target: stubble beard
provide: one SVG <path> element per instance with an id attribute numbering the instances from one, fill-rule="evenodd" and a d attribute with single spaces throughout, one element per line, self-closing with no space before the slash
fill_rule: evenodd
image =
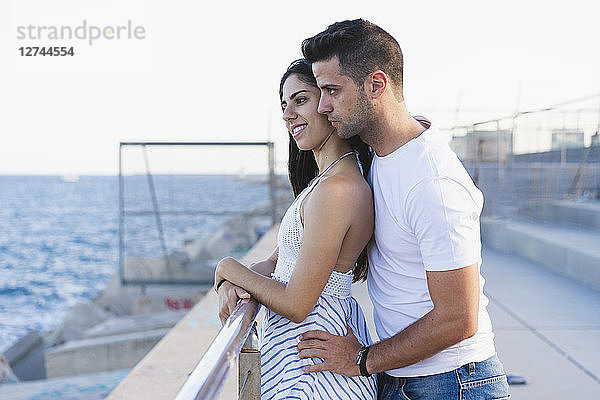
<path id="1" fill-rule="evenodd" d="M 350 118 L 348 118 L 346 122 L 340 121 L 337 133 L 340 138 L 345 139 L 349 139 L 358 135 L 364 142 L 369 143 L 364 139 L 372 137 L 375 133 L 378 125 L 377 117 L 373 105 L 368 100 L 366 96 L 363 92 L 359 92 L 358 100 L 355 109 Z"/>

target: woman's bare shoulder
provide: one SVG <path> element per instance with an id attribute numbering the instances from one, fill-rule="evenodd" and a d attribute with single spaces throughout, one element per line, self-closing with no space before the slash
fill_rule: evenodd
<path id="1" fill-rule="evenodd" d="M 365 203 L 372 204 L 372 193 L 369 185 L 362 176 L 355 174 L 335 174 L 324 179 L 314 188 L 311 198 L 320 204 L 330 204 L 333 206 L 355 207 L 356 206 L 363 207 Z"/>

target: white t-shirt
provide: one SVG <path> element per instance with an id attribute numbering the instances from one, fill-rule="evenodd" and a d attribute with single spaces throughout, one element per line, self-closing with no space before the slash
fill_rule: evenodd
<path id="1" fill-rule="evenodd" d="M 385 157 L 375 156 L 370 170 L 369 179 L 374 192 L 375 222 L 374 240 L 369 249 L 368 289 L 374 308 L 374 322 L 380 339 L 390 338 L 413 323 L 434 308 L 427 287 L 426 271 L 441 271 L 461 268 L 477 263 L 481 265 L 480 215 L 484 198 L 442 135 L 432 127 L 417 137 Z M 421 362 L 402 368 L 386 371 L 391 376 L 404 377 L 430 375 L 453 370 L 467 363 L 485 360 L 495 354 L 492 327 L 486 308 L 489 300 L 483 295 L 484 278 L 480 275 L 478 332 L 473 336 Z"/>

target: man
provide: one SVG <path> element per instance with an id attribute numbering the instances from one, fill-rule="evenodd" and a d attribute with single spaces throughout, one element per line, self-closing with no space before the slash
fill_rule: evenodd
<path id="1" fill-rule="evenodd" d="M 508 386 L 502 366 L 495 353 L 491 323 L 486 309 L 487 299 L 483 293 L 484 280 L 480 274 L 481 254 L 479 219 L 483 203 L 482 195 L 444 139 L 426 119 L 412 117 L 406 108 L 403 95 L 403 60 L 400 47 L 394 38 L 378 26 L 360 19 L 335 23 L 322 32 L 304 41 L 302 47 L 303 55 L 312 66 L 321 94 L 318 111 L 327 115 L 340 137 L 349 138 L 358 134 L 375 152 L 370 177 L 375 207 L 375 226 L 374 239 L 369 251 L 368 289 L 374 308 L 375 325 L 381 341 L 370 346 L 361 346 L 349 328 L 347 336 L 341 337 L 320 331 L 311 331 L 302 335 L 298 348 L 300 358 L 319 358 L 324 361 L 303 369 L 307 373 L 328 370 L 348 376 L 378 374 L 379 398 L 385 399 L 458 399 L 509 398 Z"/>

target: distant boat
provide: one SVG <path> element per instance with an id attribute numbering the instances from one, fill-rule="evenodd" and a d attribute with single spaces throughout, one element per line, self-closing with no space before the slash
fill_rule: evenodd
<path id="1" fill-rule="evenodd" d="M 64 182 L 69 183 L 75 183 L 79 181 L 79 176 L 77 175 L 71 174 L 67 174 L 69 175 L 65 175 L 61 176 L 61 180 Z"/>

